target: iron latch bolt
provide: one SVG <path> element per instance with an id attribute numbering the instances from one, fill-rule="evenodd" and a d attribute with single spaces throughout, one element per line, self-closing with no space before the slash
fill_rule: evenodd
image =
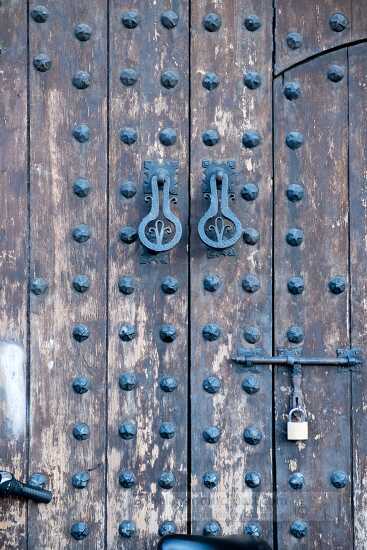
<path id="1" fill-rule="evenodd" d="M 12 473 L 0 470 L 0 496 L 10 497 L 8 496 L 15 496 L 27 498 L 40 503 L 49 503 L 52 498 L 52 493 L 49 491 L 28 483 L 23 483 L 17 480 Z"/>

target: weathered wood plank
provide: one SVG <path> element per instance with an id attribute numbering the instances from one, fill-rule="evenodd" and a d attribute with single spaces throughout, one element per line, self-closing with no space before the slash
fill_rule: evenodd
<path id="1" fill-rule="evenodd" d="M 320 355 L 335 356 L 336 350 L 349 345 L 348 295 L 348 171 L 347 76 L 338 82 L 332 82 L 327 76 L 330 65 L 339 65 L 347 73 L 347 51 L 339 51 L 322 57 L 293 69 L 275 81 L 275 255 L 275 289 L 274 302 L 275 344 L 279 347 L 302 348 L 305 356 Z M 351 534 L 350 483 L 346 488 L 338 489 L 332 486 L 330 478 L 333 471 L 342 470 L 350 477 L 350 388 L 349 373 L 336 368 L 313 367 L 304 369 L 302 386 L 305 404 L 309 420 L 309 441 L 296 443 L 286 441 L 286 422 L 289 409 L 290 375 L 289 369 L 278 368 L 276 375 L 275 395 L 276 407 L 276 454 L 278 547 L 290 549 L 298 547 L 299 541 L 289 532 L 292 522 L 300 518 L 308 524 L 308 534 L 305 542 L 306 548 L 350 548 Z M 302 134 L 304 142 L 297 150 L 286 145 L 286 138 L 294 131 Z M 328 287 L 335 276 L 344 277 L 345 291 L 334 295 Z M 298 471 L 304 475 L 304 489 L 294 490 L 289 483 L 290 476 Z M 288 100 L 283 91 L 292 82 L 297 84 L 302 92 L 298 99 Z M 293 295 L 288 288 L 293 277 L 302 278 L 305 291 Z M 290 184 L 303 185 L 304 199 L 293 202 L 288 199 L 286 193 L 294 198 L 296 191 L 288 188 Z M 302 243 L 296 247 L 298 236 L 289 234 L 291 229 L 302 230 L 303 236 Z M 303 341 L 297 328 L 288 338 L 290 327 L 297 327 L 305 333 Z"/>
<path id="2" fill-rule="evenodd" d="M 30 466 L 32 472 L 39 471 L 49 476 L 55 499 L 48 505 L 29 505 L 29 548 L 104 548 L 105 483 L 106 315 L 106 247 L 107 214 L 106 195 L 107 139 L 106 125 L 107 70 L 107 3 L 99 0 L 80 0 L 76 2 L 43 2 L 50 15 L 44 23 L 30 22 L 31 184 L 31 277 L 44 277 L 49 287 L 45 294 L 31 295 L 31 390 L 30 419 L 31 423 Z M 87 197 L 79 197 L 73 190 L 74 182 L 79 178 L 90 180 L 91 190 Z M 90 535 L 78 542 L 71 535 L 72 525 L 78 522 L 86 522 Z M 48 55 L 52 64 L 47 72 L 39 72 L 32 64 L 35 57 L 41 53 Z M 80 90 L 71 82 L 78 71 L 90 72 L 90 86 Z M 87 377 L 90 386 L 89 391 L 82 395 L 73 390 L 73 380 L 79 376 Z M 87 340 L 79 343 L 71 334 L 78 323 L 88 327 L 90 334 Z M 72 476 L 83 471 L 91 478 L 86 488 L 80 489 L 73 487 Z M 81 224 L 89 225 L 91 236 L 78 243 L 72 231 Z M 80 124 L 86 124 L 90 131 L 90 139 L 81 144 L 73 135 Z M 80 41 L 75 34 L 76 26 L 83 23 L 91 26 L 90 40 Z M 91 433 L 86 440 L 77 440 L 73 433 L 79 423 L 87 424 Z M 86 534 L 82 524 L 74 529 L 74 535 L 82 537 Z M 74 281 L 78 275 L 88 276 L 91 288 L 85 280 Z M 81 29 L 80 38 L 87 38 L 89 29 Z"/>
<path id="3" fill-rule="evenodd" d="M 230 357 L 238 344 L 251 348 L 261 347 L 268 354 L 272 348 L 272 280 L 271 276 L 272 236 L 272 143 L 271 127 L 272 3 L 266 0 L 253 2 L 238 0 L 232 2 L 201 0 L 192 3 L 191 62 L 192 93 L 191 144 L 191 336 L 192 484 L 192 530 L 196 533 L 207 531 L 211 521 L 218 521 L 224 534 L 242 534 L 244 529 L 255 531 L 261 529 L 265 538 L 272 542 L 272 461 L 271 457 L 272 435 L 272 380 L 270 368 L 264 367 L 254 372 L 236 367 L 230 363 Z M 234 189 L 236 197 L 230 206 L 253 237 L 254 244 L 247 244 L 242 237 L 235 247 L 235 256 L 208 257 L 208 251 L 199 238 L 197 226 L 209 203 L 203 197 L 201 184 L 203 174 L 202 161 L 206 159 L 217 161 L 235 160 L 239 175 Z M 243 132 L 253 129 L 261 134 L 261 145 L 251 149 L 242 144 Z M 244 442 L 244 429 L 252 425 L 262 431 L 262 440 L 258 446 Z M 213 12 L 222 19 L 219 31 L 208 32 L 203 25 L 203 18 Z M 219 325 L 222 335 L 215 341 L 205 341 L 202 332 L 207 323 Z M 249 273 L 260 280 L 260 291 L 249 293 L 242 288 L 242 280 Z M 218 443 L 210 444 L 203 439 L 203 431 L 210 426 L 219 427 L 222 433 Z M 260 384 L 260 391 L 252 395 L 242 389 L 241 382 L 253 374 Z M 216 376 L 221 382 L 221 390 L 215 394 L 203 390 L 203 381 L 210 376 Z M 204 145 L 202 135 L 208 129 L 218 131 L 220 142 L 211 147 Z M 261 486 L 253 489 L 246 485 L 244 477 L 247 472 L 260 472 Z M 216 73 L 220 81 L 218 86 L 210 91 L 201 83 L 207 73 Z M 210 275 L 218 277 L 221 285 L 214 293 L 204 289 L 204 279 Z M 203 483 L 203 475 L 214 471 L 220 478 L 216 487 L 210 489 Z M 254 14 L 262 24 L 257 30 L 248 30 L 243 22 Z M 245 183 L 251 184 L 244 193 L 248 196 L 258 187 L 258 199 L 249 202 L 240 196 Z M 251 17 L 246 24 L 251 28 L 251 20 L 257 28 L 258 20 Z M 253 72 L 260 74 L 261 86 L 256 87 L 257 77 Z M 244 86 L 244 73 L 250 87 Z M 243 340 L 247 330 L 247 341 Z"/>
<path id="4" fill-rule="evenodd" d="M 0 142 L 1 146 L 0 165 L 0 184 L 1 206 L 0 231 L 0 313 L 0 423 L 1 427 L 0 448 L 0 468 L 13 472 L 21 479 L 25 478 L 27 465 L 26 442 L 26 365 L 27 343 L 27 264 L 28 260 L 27 243 L 28 232 L 27 169 L 27 12 L 26 5 L 20 1 L 3 1 L 0 6 L 0 87 L 1 91 L 0 112 Z M 0 513 L 0 547 L 5 548 L 24 548 L 26 527 L 25 504 L 13 499 L 2 501 Z"/>
<path id="5" fill-rule="evenodd" d="M 188 135 L 188 1 L 172 1 L 171 8 L 178 16 L 177 26 L 167 29 L 161 22 L 161 14 L 171 6 L 168 2 L 161 0 L 153 2 L 112 0 L 110 12 L 110 131 L 109 322 L 108 472 L 108 548 L 154 548 L 159 531 L 166 521 L 175 522 L 178 531 L 186 532 L 187 448 L 187 389 L 188 367 L 187 307 Z M 144 160 L 162 161 L 178 160 L 178 204 L 174 208 L 183 225 L 182 241 L 169 254 L 154 256 L 144 253 L 138 241 L 126 245 L 119 237 L 120 228 L 131 226 L 136 230 L 151 206 L 144 200 L 143 165 Z M 171 344 L 161 341 L 159 331 L 162 323 L 174 324 L 178 337 Z M 136 422 L 137 436 L 125 441 L 119 434 L 119 425 L 127 421 Z M 119 386 L 119 375 L 133 372 L 137 380 L 137 387 L 129 392 Z M 177 136 L 176 144 L 165 146 L 159 140 L 159 132 L 166 127 L 175 129 Z M 131 342 L 119 339 L 119 328 L 125 324 L 135 325 L 137 334 Z M 179 289 L 171 295 L 162 292 L 161 285 L 166 276 L 177 278 Z M 121 129 L 130 127 L 137 131 L 137 141 L 129 146 L 120 139 Z M 166 88 L 161 84 L 162 73 L 174 70 L 179 80 L 175 87 Z M 125 294 L 119 290 L 118 282 L 121 277 L 132 277 L 135 288 L 133 294 Z M 127 471 L 133 472 L 137 483 L 129 489 L 119 485 L 119 475 Z M 175 377 L 178 388 L 170 394 L 160 389 L 160 382 L 166 376 Z M 164 440 L 158 431 L 164 421 L 175 424 L 175 437 Z M 129 86 L 120 81 L 120 75 L 124 69 L 136 69 L 137 82 Z M 162 489 L 158 482 L 163 472 L 174 474 L 176 482 L 172 489 Z M 122 14 L 134 10 L 138 11 L 138 26 L 128 29 L 129 17 L 125 15 L 126 23 L 122 25 Z M 121 183 L 132 181 L 137 195 L 127 199 L 121 192 Z M 134 522 L 136 532 L 130 539 L 126 537 L 128 530 L 123 522 Z"/>

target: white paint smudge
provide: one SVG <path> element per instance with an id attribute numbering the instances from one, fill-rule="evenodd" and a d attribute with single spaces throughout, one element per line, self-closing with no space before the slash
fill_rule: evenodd
<path id="1" fill-rule="evenodd" d="M 0 341 L 0 424 L 7 429 L 5 434 L 16 438 L 23 435 L 25 431 L 26 413 L 26 392 L 25 369 L 25 356 L 23 348 L 14 342 Z"/>

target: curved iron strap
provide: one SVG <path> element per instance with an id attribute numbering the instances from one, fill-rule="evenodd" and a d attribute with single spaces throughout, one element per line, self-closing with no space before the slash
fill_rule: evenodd
<path id="1" fill-rule="evenodd" d="M 210 178 L 210 194 L 204 194 L 210 197 L 210 204 L 208 209 L 198 223 L 198 231 L 201 239 L 208 247 L 219 249 L 223 249 L 231 247 L 240 239 L 242 232 L 242 227 L 240 221 L 229 207 L 228 202 L 230 196 L 229 187 L 228 175 L 222 171 L 218 171 L 216 174 L 212 174 Z M 208 236 L 208 231 L 215 234 L 215 239 Z M 218 197 L 218 186 L 220 189 L 220 200 Z M 210 219 L 214 221 L 207 226 Z M 226 223 L 226 220 L 230 220 L 231 224 Z M 229 234 L 228 238 L 225 234 Z"/>
<path id="2" fill-rule="evenodd" d="M 182 236 L 182 226 L 180 221 L 176 215 L 171 211 L 170 203 L 176 201 L 176 197 L 170 197 L 170 178 L 167 172 L 162 170 L 151 178 L 151 195 L 147 195 L 147 199 L 151 200 L 151 208 L 149 213 L 144 217 L 139 226 L 138 231 L 139 238 L 142 244 L 149 250 L 156 252 L 164 252 L 176 247 Z M 160 216 L 160 191 L 162 191 L 163 198 L 162 203 L 162 216 Z M 165 237 L 174 234 L 170 240 L 166 240 Z M 171 225 L 166 223 L 166 219 L 174 226 L 174 232 Z M 152 224 L 149 228 L 149 224 Z"/>

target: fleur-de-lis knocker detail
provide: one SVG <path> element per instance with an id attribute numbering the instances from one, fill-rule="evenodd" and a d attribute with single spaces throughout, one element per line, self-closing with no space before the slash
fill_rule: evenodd
<path id="1" fill-rule="evenodd" d="M 138 231 L 139 238 L 144 247 L 153 252 L 165 252 L 175 247 L 182 237 L 182 226 L 180 221 L 171 209 L 171 203 L 177 203 L 177 199 L 173 192 L 174 185 L 171 180 L 172 174 L 172 163 L 167 169 L 163 166 L 158 167 L 150 161 L 146 161 L 145 168 L 149 178 L 149 182 L 146 182 L 147 189 L 145 198 L 146 202 L 151 202 L 151 208 L 148 214 L 144 217 L 139 226 Z"/>

